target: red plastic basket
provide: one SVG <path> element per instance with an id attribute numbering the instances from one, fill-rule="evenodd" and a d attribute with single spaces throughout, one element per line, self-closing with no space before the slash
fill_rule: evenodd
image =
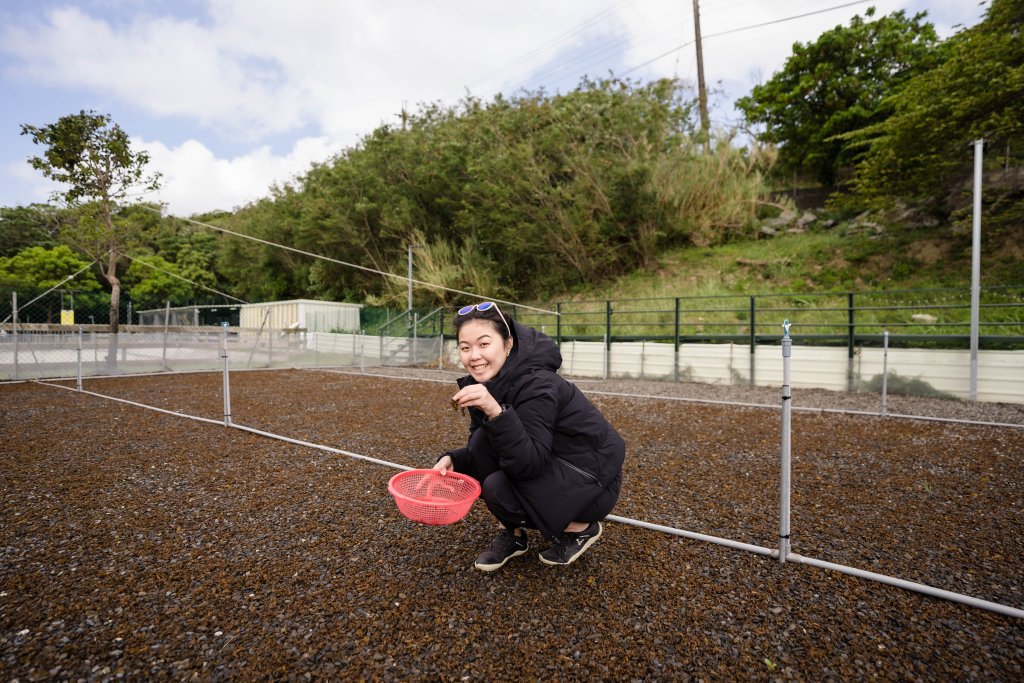
<path id="1" fill-rule="evenodd" d="M 455 472 L 449 472 L 442 476 L 439 471 L 431 469 L 405 471 L 395 475 L 389 480 L 388 489 L 395 499 L 400 512 L 406 517 L 414 521 L 430 525 L 443 525 L 455 522 L 463 518 L 469 511 L 474 501 L 479 497 L 481 490 L 480 484 L 474 478 Z"/>

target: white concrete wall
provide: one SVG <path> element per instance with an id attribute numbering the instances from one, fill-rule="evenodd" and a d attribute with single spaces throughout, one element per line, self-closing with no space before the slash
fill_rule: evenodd
<path id="1" fill-rule="evenodd" d="M 329 354 L 337 357 L 338 362 L 355 365 L 365 364 L 369 365 L 384 364 L 398 365 L 409 364 L 436 366 L 441 362 L 440 337 L 424 337 L 415 339 L 404 337 L 386 337 L 341 333 L 321 333 L 306 334 L 306 348 L 321 354 Z"/>
<path id="2" fill-rule="evenodd" d="M 852 361 L 846 347 L 819 347 L 794 345 L 791 360 L 791 383 L 792 387 L 821 388 L 842 391 L 858 387 L 883 373 L 884 349 L 858 348 Z M 888 349 L 888 372 L 909 379 L 920 379 L 936 390 L 966 399 L 970 397 L 970 352 L 965 350 Z M 679 350 L 679 379 L 685 381 L 732 384 L 748 384 L 751 371 L 749 346 L 733 344 L 682 344 Z M 1024 403 L 1024 351 L 979 351 L 977 399 L 981 401 Z M 611 344 L 608 376 L 668 380 L 675 378 L 673 345 L 642 342 L 622 342 Z M 569 342 L 562 343 L 563 374 L 582 377 L 605 377 L 606 349 L 602 342 Z M 755 385 L 779 387 L 782 383 L 781 346 L 759 346 L 755 348 L 754 367 Z"/>

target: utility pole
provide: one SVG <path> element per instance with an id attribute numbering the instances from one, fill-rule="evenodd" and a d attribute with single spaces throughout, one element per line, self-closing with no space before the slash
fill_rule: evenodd
<path id="1" fill-rule="evenodd" d="M 413 249 L 421 248 L 421 244 L 410 243 L 408 246 L 408 304 L 407 311 L 411 317 L 411 314 L 413 303 Z"/>
<path id="2" fill-rule="evenodd" d="M 709 128 L 707 96 L 704 74 L 700 22 L 699 0 L 693 0 L 694 21 L 698 79 L 698 90 L 702 132 L 705 152 L 709 151 Z"/>

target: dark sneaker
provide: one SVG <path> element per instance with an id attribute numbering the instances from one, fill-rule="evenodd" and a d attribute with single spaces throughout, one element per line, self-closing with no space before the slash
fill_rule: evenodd
<path id="1" fill-rule="evenodd" d="M 475 568 L 487 572 L 495 571 L 504 565 L 509 559 L 526 553 L 530 547 L 526 535 L 516 536 L 512 530 L 502 529 L 498 536 L 493 540 L 488 548 L 479 555 L 474 564 Z"/>
<path id="2" fill-rule="evenodd" d="M 580 532 L 564 532 L 559 540 L 550 548 L 539 554 L 541 562 L 551 565 L 569 565 L 580 556 L 602 535 L 602 525 L 598 522 L 592 522 L 586 529 Z"/>

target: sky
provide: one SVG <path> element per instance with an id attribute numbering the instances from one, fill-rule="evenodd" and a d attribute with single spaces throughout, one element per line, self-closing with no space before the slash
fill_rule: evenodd
<path id="1" fill-rule="evenodd" d="M 164 203 L 167 213 L 184 216 L 215 210 L 231 211 L 270 195 L 272 187 L 295 182 L 313 163 L 322 163 L 355 145 L 381 125 L 399 125 L 402 108 L 414 113 L 423 103 L 456 104 L 468 94 L 487 102 L 496 95 L 543 89 L 549 94 L 572 91 L 584 76 L 601 78 L 613 75 L 642 81 L 673 76 L 695 85 L 697 78 L 693 2 L 683 0 L 177 0 L 0 0 L 0 206 L 10 207 L 48 201 L 55 187 L 26 161 L 44 150 L 20 132 L 23 124 L 42 126 L 83 110 L 106 114 L 131 136 L 133 148 L 150 154 L 149 170 L 161 172 L 162 188 L 144 199 Z M 811 43 L 822 33 L 875 6 L 877 17 L 902 9 L 910 15 L 923 11 L 943 39 L 980 21 L 988 3 L 977 0 L 699 0 L 705 79 L 712 94 L 713 124 L 726 127 L 739 119 L 731 103 L 782 68 L 795 42 Z"/>

